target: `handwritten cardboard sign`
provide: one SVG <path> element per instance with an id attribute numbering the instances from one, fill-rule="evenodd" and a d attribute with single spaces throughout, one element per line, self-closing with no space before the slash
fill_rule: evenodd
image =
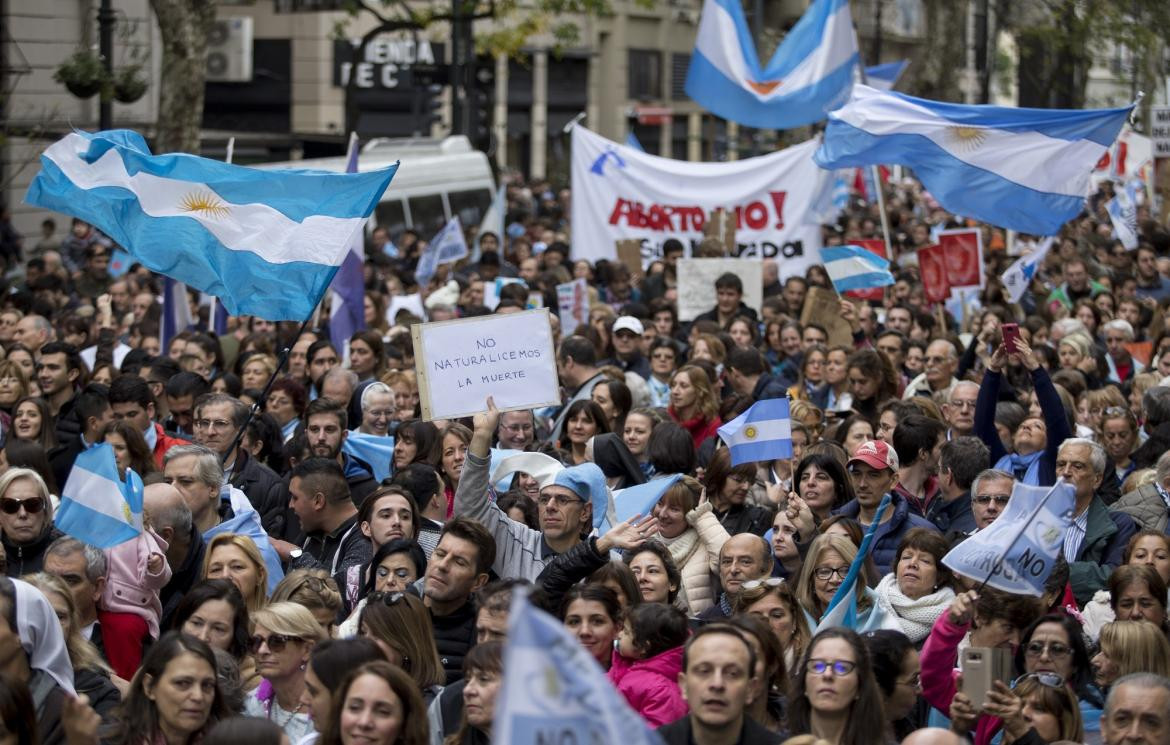
<path id="1" fill-rule="evenodd" d="M 486 410 L 486 398 L 493 395 L 496 406 L 503 411 L 556 405 L 560 403 L 560 392 L 548 310 L 540 309 L 518 313 L 485 316 L 415 325 L 412 329 L 423 418 L 428 421 L 468 416 Z"/>
<path id="2" fill-rule="evenodd" d="M 828 334 L 828 342 L 830 346 L 853 346 L 852 330 L 848 321 L 842 316 L 839 296 L 831 290 L 813 286 L 807 292 L 800 320 L 802 325 L 815 322 L 823 326 Z"/>

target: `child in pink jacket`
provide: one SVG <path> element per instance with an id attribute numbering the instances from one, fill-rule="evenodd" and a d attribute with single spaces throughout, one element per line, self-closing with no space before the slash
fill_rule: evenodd
<path id="1" fill-rule="evenodd" d="M 683 649 L 689 633 L 686 616 L 677 609 L 660 603 L 647 603 L 633 607 L 629 612 L 614 652 L 608 676 L 632 707 L 654 728 L 676 721 L 688 713 L 688 706 L 683 698 L 677 682 L 682 666 Z"/>
<path id="2" fill-rule="evenodd" d="M 172 572 L 165 558 L 168 544 L 146 525 L 142 534 L 131 540 L 106 550 L 107 564 L 107 579 L 99 604 L 99 617 L 105 630 L 117 633 L 103 633 L 103 640 L 112 666 L 118 674 L 129 679 L 125 671 L 133 675 L 141 661 L 142 648 L 147 636 L 154 640 L 159 637 L 162 608 L 159 593 L 171 578 Z"/>

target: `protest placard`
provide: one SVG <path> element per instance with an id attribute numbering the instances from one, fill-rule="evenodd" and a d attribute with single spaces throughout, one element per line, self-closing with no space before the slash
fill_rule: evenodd
<path id="1" fill-rule="evenodd" d="M 426 317 L 423 301 L 419 293 L 415 293 L 408 295 L 396 295 L 390 298 L 390 304 L 387 310 L 386 315 L 387 322 L 392 326 L 397 324 L 397 317 L 399 313 L 404 311 L 413 315 L 421 319 Z"/>
<path id="2" fill-rule="evenodd" d="M 923 284 L 924 294 L 928 302 L 937 303 L 945 301 L 950 294 L 951 286 L 948 281 L 948 274 L 946 268 L 946 259 L 941 245 L 935 244 L 917 250 L 920 275 Z"/>
<path id="3" fill-rule="evenodd" d="M 845 345 L 850 347 L 853 343 L 852 330 L 848 321 L 842 316 L 839 296 L 831 290 L 810 285 L 806 296 L 800 320 L 802 325 L 815 322 L 825 327 L 828 334 L 828 345 L 833 346 Z"/>
<path id="4" fill-rule="evenodd" d="M 583 278 L 579 278 L 571 282 L 557 285 L 558 310 L 562 336 L 572 335 L 578 327 L 584 325 L 588 322 L 589 310 L 589 299 L 587 281 Z"/>
<path id="5" fill-rule="evenodd" d="M 540 309 L 503 315 L 484 316 L 416 325 L 412 327 L 420 400 L 424 420 L 465 417 L 486 410 L 486 398 L 493 395 L 496 406 L 502 411 L 557 405 L 561 399 L 548 310 Z"/>
<path id="6" fill-rule="evenodd" d="M 762 263 L 759 259 L 735 258 L 705 258 L 701 259 L 679 259 L 677 266 L 679 319 L 684 322 L 693 320 L 697 316 L 714 308 L 716 300 L 715 281 L 721 274 L 730 273 L 737 275 L 742 281 L 744 289 L 742 300 L 747 306 L 759 312 L 762 302 Z"/>
<path id="7" fill-rule="evenodd" d="M 982 233 L 977 229 L 955 229 L 938 231 L 938 242 L 944 255 L 948 283 L 952 289 L 981 288 L 984 284 Z"/>
<path id="8" fill-rule="evenodd" d="M 639 276 L 643 274 L 641 241 L 636 239 L 623 239 L 616 242 L 617 255 L 621 263 L 625 265 L 629 270 L 632 277 Z"/>

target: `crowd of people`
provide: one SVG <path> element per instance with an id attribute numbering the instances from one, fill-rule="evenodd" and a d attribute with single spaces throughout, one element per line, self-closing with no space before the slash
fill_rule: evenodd
<path id="1" fill-rule="evenodd" d="M 676 267 L 680 258 L 723 250 L 668 238 L 643 273 L 615 261 L 574 261 L 569 250 L 569 193 L 540 182 L 509 187 L 507 231 L 468 236 L 478 252 L 419 287 L 413 278 L 422 238 L 375 229 L 366 254 L 365 330 L 330 340 L 327 309 L 298 337 L 298 324 L 235 317 L 220 335 L 193 293 L 194 326 L 163 340 L 159 278 L 137 265 L 111 277 L 111 242 L 80 220 L 59 243 L 52 223 L 38 242 L 16 247 L 0 317 L 0 529 L 5 577 L 0 577 L 0 743 L 26 745 L 301 745 L 455 745 L 491 743 L 515 593 L 561 620 L 632 709 L 668 743 L 939 744 L 1170 743 L 1170 313 L 1170 232 L 1140 208 L 1140 246 L 1129 252 L 1111 236 L 1106 186 L 1063 231 L 1020 303 L 1011 303 L 998 277 L 1034 240 L 982 225 L 988 283 L 954 315 L 926 302 L 914 256 L 937 229 L 962 226 L 911 179 L 885 185 L 895 283 L 877 300 L 838 299 L 848 332 L 802 313 L 811 288 L 832 289 L 822 265 L 788 277 L 783 262 L 765 262 L 762 305 L 749 308 L 738 274 L 717 278 L 710 312 L 680 320 Z M 535 299 L 551 309 L 562 405 L 501 413 L 489 397 L 481 413 L 461 421 L 422 420 L 411 324 L 522 311 Z M 1075 488 L 1074 515 L 1041 597 L 1007 593 L 951 571 L 942 557 L 1004 515 L 1016 485 L 1049 486 L 1060 478 Z M 53 517 L 77 457 L 101 442 L 111 444 L 120 477 L 141 476 L 146 529 L 137 539 L 103 551 L 57 529 Z M 716 431 L 759 400 L 788 398 L 793 456 L 736 464 Z M 826 246 L 883 235 L 877 207 L 855 194 L 836 224 L 823 226 Z M 1009 650 L 1011 674 L 978 696 L 961 670 L 965 649 Z M 851 628 L 821 624 L 871 528 Z M 660 495 L 650 512 L 597 531 L 621 489 L 659 482 Z M 589 283 L 588 322 L 562 335 L 555 287 L 577 277 Z M 356 435 L 388 439 L 379 463 L 346 445 Z M 485 285 L 503 276 L 524 280 L 500 286 L 495 308 L 485 308 Z M 232 530 L 253 509 L 262 530 Z M 425 316 L 397 299 L 418 293 Z"/>

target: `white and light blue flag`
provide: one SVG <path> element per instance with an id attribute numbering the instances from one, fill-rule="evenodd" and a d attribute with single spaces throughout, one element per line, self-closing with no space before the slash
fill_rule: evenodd
<path id="1" fill-rule="evenodd" d="M 143 532 L 143 484 L 140 477 L 131 469 L 127 469 L 125 482 L 119 476 L 113 449 L 109 443 L 101 443 L 85 450 L 78 455 L 61 492 L 60 504 L 54 515 L 54 524 L 63 532 L 85 543 L 104 549 L 110 548 L 135 538 Z"/>
<path id="2" fill-rule="evenodd" d="M 1016 483 L 1007 507 L 995 521 L 959 544 L 944 556 L 942 563 L 956 573 L 1006 592 L 1041 597 L 1044 593 L 1044 585 L 1059 555 L 1068 529 L 1074 517 L 1075 489 L 1062 479 L 1052 486 L 1037 487 Z"/>
<path id="3" fill-rule="evenodd" d="M 783 398 L 759 400 L 742 414 L 718 429 L 718 435 L 729 448 L 732 465 L 792 457 L 791 423 L 788 399 Z"/>
<path id="4" fill-rule="evenodd" d="M 541 743 L 620 743 L 624 745 L 664 745 L 661 737 L 631 708 L 590 653 L 556 619 L 532 606 L 523 591 L 513 593 L 503 665 L 506 674 L 497 698 L 493 721 L 492 741 L 512 745 L 537 745 Z"/>
<path id="5" fill-rule="evenodd" d="M 363 267 L 365 258 L 364 241 L 364 230 L 354 235 L 337 272 L 330 286 L 331 304 L 329 324 L 331 338 L 335 345 L 344 345 L 343 352 L 347 359 L 349 352 L 347 343 L 354 333 L 366 328 L 364 309 L 365 284 Z M 347 175 L 358 173 L 358 136 L 353 132 L 350 137 L 346 171 Z"/>
<path id="6" fill-rule="evenodd" d="M 634 132 L 631 131 L 627 133 L 625 144 L 630 147 L 640 152 L 646 152 Z"/>
<path id="7" fill-rule="evenodd" d="M 1054 238 L 1050 236 L 1045 238 L 1039 243 L 1034 251 L 1018 259 L 1004 271 L 1001 280 L 1007 295 L 1012 303 L 1019 303 L 1032 281 L 1038 268 L 1045 258 L 1054 243 Z"/>
<path id="8" fill-rule="evenodd" d="M 854 245 L 844 245 L 821 248 L 821 257 L 825 270 L 838 293 L 853 290 L 887 287 L 894 284 L 895 280 L 889 269 L 889 261 L 862 247 Z"/>
<path id="9" fill-rule="evenodd" d="M 1092 110 L 1050 110 L 942 103 L 856 85 L 849 103 L 830 114 L 823 142 L 813 158 L 824 169 L 897 163 L 911 168 L 945 210 L 1032 235 L 1052 235 L 1083 210 L 1091 171 L 1114 140 L 1133 107 Z"/>
<path id="10" fill-rule="evenodd" d="M 653 479 L 644 483 L 613 492 L 614 518 L 618 524 L 637 516 L 647 517 L 658 502 L 667 489 L 672 486 L 681 478 L 681 474 L 674 474 L 663 478 Z M 614 526 L 606 518 L 598 529 L 598 535 L 602 535 Z"/>
<path id="11" fill-rule="evenodd" d="M 828 112 L 842 105 L 848 97 L 859 58 L 848 0 L 814 0 L 800 19 L 784 38 L 766 66 L 762 66 L 739 0 L 705 0 L 685 85 L 687 95 L 717 116 L 748 126 L 775 129 L 789 129 L 824 120 Z"/>
<path id="12" fill-rule="evenodd" d="M 342 452 L 357 458 L 368 464 L 373 470 L 373 476 L 379 482 L 391 477 L 391 465 L 395 443 L 395 438 L 390 436 L 381 436 L 353 430 L 349 431 L 342 443 L 341 448 Z"/>
<path id="13" fill-rule="evenodd" d="M 1115 196 L 1106 206 L 1116 237 L 1123 245 L 1126 250 L 1133 250 L 1137 248 L 1139 240 L 1137 217 L 1138 197 L 1138 190 L 1141 185 L 1140 181 L 1133 180 L 1123 185 L 1115 185 Z"/>
<path id="14" fill-rule="evenodd" d="M 468 255 L 468 249 L 459 217 L 455 216 L 429 241 L 420 258 L 415 271 L 416 280 L 420 285 L 428 282 L 434 275 L 440 265 L 458 260 Z"/>
<path id="15" fill-rule="evenodd" d="M 342 174 L 302 170 L 263 171 L 184 154 L 152 155 L 142 135 L 125 129 L 92 133 L 75 131 L 49 147 L 41 157 L 42 167 L 26 193 L 27 203 L 81 218 L 97 226 L 147 268 L 218 297 L 232 315 L 254 315 L 267 320 L 302 320 L 309 317 L 393 176 L 397 166 L 361 174 Z"/>
<path id="16" fill-rule="evenodd" d="M 909 63 L 909 59 L 900 61 L 865 67 L 865 83 L 871 87 L 883 91 L 888 91 L 894 88 L 905 69 Z"/>

